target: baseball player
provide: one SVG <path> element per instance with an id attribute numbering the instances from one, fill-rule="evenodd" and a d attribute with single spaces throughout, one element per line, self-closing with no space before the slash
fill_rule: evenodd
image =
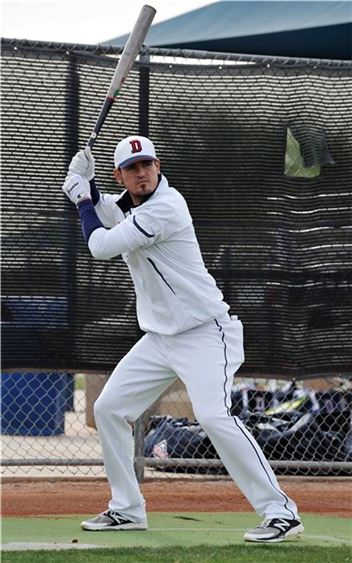
<path id="1" fill-rule="evenodd" d="M 140 136 L 129 136 L 117 145 L 114 156 L 115 167 L 113 173 L 117 182 L 126 188 L 122 195 L 101 195 L 94 182 L 94 160 L 89 148 L 78 152 L 72 160 L 63 187 L 64 192 L 77 207 L 85 239 L 94 258 L 105 260 L 121 255 L 129 269 L 136 291 L 138 323 L 145 334 L 117 365 L 94 406 L 95 419 L 101 443 L 106 474 L 111 488 L 111 499 L 106 511 L 80 524 L 85 531 L 147 529 L 146 506 L 135 475 L 133 463 L 133 440 L 130 422 L 134 421 L 179 377 L 185 385 L 197 420 L 209 436 L 229 474 L 263 520 L 262 524 L 246 533 L 243 539 L 254 542 L 279 542 L 304 531 L 295 503 L 282 491 L 272 470 L 255 440 L 238 418 L 230 415 L 233 376 L 244 360 L 242 325 L 238 318 L 229 315 L 229 308 L 215 282 L 205 267 L 185 199 L 160 172 L 160 164 L 151 140 Z"/>

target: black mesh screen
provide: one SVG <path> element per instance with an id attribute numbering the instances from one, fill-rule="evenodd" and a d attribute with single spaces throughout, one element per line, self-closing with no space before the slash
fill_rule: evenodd
<path id="1" fill-rule="evenodd" d="M 221 288 L 233 314 L 238 314 L 245 326 L 246 363 L 241 368 L 242 374 L 290 377 L 351 373 L 351 171 L 352 167 L 351 100 L 351 65 L 344 63 L 229 56 L 223 63 L 211 54 L 151 50 L 150 63 L 136 64 L 117 103 L 112 109 L 94 148 L 99 189 L 112 193 L 118 190 L 111 175 L 115 144 L 126 135 L 136 133 L 149 134 L 156 145 L 163 172 L 188 201 L 205 262 Z M 2 311 L 3 366 L 66 369 L 111 369 L 141 335 L 135 316 L 134 290 L 126 267 L 119 257 L 107 262 L 92 259 L 81 234 L 76 211 L 60 190 L 71 157 L 86 144 L 102 104 L 116 64 L 117 51 L 110 48 L 36 43 L 4 40 L 2 54 L 2 222 L 3 226 Z M 309 178 L 285 174 L 286 139 L 288 126 L 299 132 L 305 144 L 316 141 L 310 131 L 322 131 L 325 151 L 318 176 Z M 306 146 L 301 150 L 320 155 L 321 151 Z"/>

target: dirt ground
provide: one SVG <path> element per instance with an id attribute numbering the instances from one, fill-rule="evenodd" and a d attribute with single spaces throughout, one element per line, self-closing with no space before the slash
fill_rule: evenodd
<path id="1" fill-rule="evenodd" d="M 25 480 L 19 479 L 2 482 L 2 515 L 7 516 L 63 515 L 70 514 L 95 514 L 106 509 L 110 494 L 106 480 Z M 253 510 L 238 489 L 229 480 L 209 481 L 163 479 L 142 483 L 142 491 L 146 500 L 148 511 L 170 511 L 174 512 L 189 511 L 211 511 L 215 512 L 228 511 L 240 512 Z M 352 493 L 351 480 L 347 478 L 309 478 L 283 478 L 279 480 L 281 488 L 298 504 L 300 512 L 305 512 L 346 517 L 352 517 Z"/>

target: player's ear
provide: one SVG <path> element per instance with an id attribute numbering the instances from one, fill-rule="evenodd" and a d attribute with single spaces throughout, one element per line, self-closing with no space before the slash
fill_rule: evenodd
<path id="1" fill-rule="evenodd" d="M 154 161 L 157 169 L 157 172 L 160 173 L 160 160 L 158 159 Z"/>
<path id="2" fill-rule="evenodd" d="M 114 168 L 112 172 L 113 175 L 117 183 L 122 184 L 123 184 L 121 170 L 120 168 Z"/>

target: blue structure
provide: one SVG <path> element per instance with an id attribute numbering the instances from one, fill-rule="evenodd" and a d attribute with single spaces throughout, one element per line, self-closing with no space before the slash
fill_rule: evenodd
<path id="1" fill-rule="evenodd" d="M 49 436 L 63 434 L 65 430 L 65 411 L 71 409 L 68 403 L 70 390 L 73 399 L 73 378 L 70 374 L 15 372 L 1 374 L 1 433 L 12 435 L 43 436 Z"/>
<path id="2" fill-rule="evenodd" d="M 341 59 L 348 60 L 352 58 L 352 2 L 345 1 L 249 1 L 220 1 L 152 26 L 146 38 L 146 44 L 153 47 L 190 49 L 249 54 L 328 59 Z M 127 40 L 128 34 L 105 42 L 104 45 L 123 46 Z"/>

